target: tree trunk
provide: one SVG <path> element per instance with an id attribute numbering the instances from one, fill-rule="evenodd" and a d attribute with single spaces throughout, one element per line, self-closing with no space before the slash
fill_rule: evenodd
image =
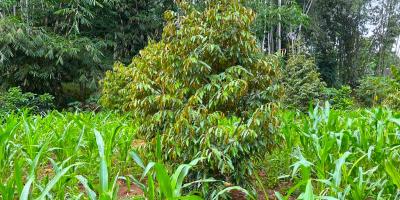
<path id="1" fill-rule="evenodd" d="M 280 51 L 282 47 L 282 42 L 281 38 L 282 34 L 282 30 L 280 29 L 282 29 L 281 20 L 282 20 L 281 18 L 281 14 L 279 14 L 279 21 L 277 31 L 277 51 Z M 278 8 L 281 8 L 282 4 L 282 0 L 278 0 Z"/>

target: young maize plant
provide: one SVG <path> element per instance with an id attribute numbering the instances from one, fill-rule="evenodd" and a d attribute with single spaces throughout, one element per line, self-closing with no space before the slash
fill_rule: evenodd
<path id="1" fill-rule="evenodd" d="M 299 114 L 286 114 L 282 127 L 282 133 L 288 146 L 295 146 L 293 156 L 296 160 L 292 166 L 293 172 L 291 176 L 297 184 L 284 196 L 279 193 L 280 199 L 288 199 L 296 191 L 304 191 L 299 195 L 299 199 L 353 199 L 357 200 L 370 199 L 400 199 L 400 170 L 395 166 L 400 166 L 400 115 L 386 109 L 379 108 L 368 111 L 361 110 L 348 113 L 330 110 L 329 103 L 323 108 L 316 108 L 310 111 L 309 116 L 303 116 Z"/>

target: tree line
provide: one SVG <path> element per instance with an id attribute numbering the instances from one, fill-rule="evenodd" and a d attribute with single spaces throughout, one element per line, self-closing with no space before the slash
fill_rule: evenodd
<path id="1" fill-rule="evenodd" d="M 183 12 L 177 8 L 174 0 L 58 0 L 45 1 L 41 0 L 2 0 L 0 4 L 0 86 L 3 90 L 18 86 L 24 91 L 40 94 L 49 93 L 55 96 L 57 106 L 64 107 L 74 101 L 84 102 L 98 99 L 99 83 L 106 71 L 111 69 L 113 62 L 130 63 L 132 58 L 150 41 L 158 41 L 161 37 L 164 22 L 164 13 L 168 10 Z M 251 31 L 256 35 L 258 44 L 266 54 L 282 53 L 287 60 L 291 54 L 305 54 L 315 58 L 315 62 L 323 80 L 329 87 L 339 87 L 343 85 L 358 86 L 360 79 L 366 76 L 383 76 L 391 74 L 389 68 L 400 63 L 400 59 L 393 48 L 400 33 L 400 2 L 396 0 L 357 0 L 353 1 L 341 0 L 242 0 L 244 5 L 253 9 L 257 15 Z M 194 0 L 190 2 L 200 9 L 204 6 L 204 1 Z"/>

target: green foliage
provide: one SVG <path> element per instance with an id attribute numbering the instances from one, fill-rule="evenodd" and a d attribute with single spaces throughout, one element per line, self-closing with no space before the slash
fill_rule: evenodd
<path id="1" fill-rule="evenodd" d="M 374 13 L 381 13 L 378 11 L 371 11 L 367 9 L 371 7 L 369 0 L 361 0 L 353 1 L 341 0 L 319 1 L 308 1 L 297 1 L 304 2 L 304 8 L 309 10 L 310 25 L 305 32 L 305 39 L 310 50 L 316 58 L 316 62 L 322 77 L 329 87 L 333 87 L 343 85 L 349 85 L 354 87 L 359 79 L 370 69 L 368 65 L 371 61 L 372 56 L 370 40 L 362 34 L 368 25 L 377 23 L 369 21 Z"/>
<path id="2" fill-rule="evenodd" d="M 66 113 L 52 112 L 45 116 L 33 115 L 21 112 L 17 114 L 13 113 L 0 116 L 0 168 L 0 194 L 3 199 L 45 199 L 62 199 L 67 196 L 74 199 L 83 198 L 93 200 L 112 200 L 121 199 L 124 195 L 121 189 L 134 187 L 143 189 L 144 194 L 130 194 L 129 198 L 142 199 L 201 199 L 195 196 L 199 192 L 187 190 L 193 185 L 218 181 L 212 178 L 198 180 L 191 183 L 187 183 L 189 171 L 195 169 L 197 164 L 206 158 L 196 159 L 189 163 L 177 166 L 173 174 L 169 174 L 170 166 L 162 164 L 162 144 L 159 136 L 155 144 L 151 144 L 156 153 L 147 155 L 143 161 L 138 155 L 144 153 L 138 145 L 134 145 L 137 126 L 135 122 L 131 120 L 132 116 L 123 116 L 112 113 Z M 211 197 L 215 200 L 232 190 L 240 190 L 247 193 L 244 189 L 236 186 L 229 186 L 220 191 L 213 193 Z M 145 166 L 146 160 L 154 155 L 155 162 L 150 162 Z M 134 160 L 137 164 L 131 163 L 130 159 Z"/>
<path id="3" fill-rule="evenodd" d="M 103 77 L 103 73 L 110 68 L 114 60 L 120 60 L 124 62 L 129 62 L 130 58 L 138 52 L 147 42 L 148 37 L 159 38 L 162 25 L 162 14 L 164 10 L 172 6 L 173 0 L 162 1 L 154 0 L 147 1 L 107 0 L 73 0 L 69 1 L 57 0 L 53 1 L 31 0 L 26 2 L 21 0 L 2 1 L 0 5 L 0 54 L 0 86 L 7 88 L 19 85 L 23 90 L 38 93 L 49 93 L 55 96 L 57 106 L 66 106 L 69 102 L 84 101 L 98 91 L 98 81 Z"/>
<path id="4" fill-rule="evenodd" d="M 311 102 L 322 97 L 322 92 L 326 84 L 320 79 L 320 75 L 316 67 L 314 60 L 304 55 L 291 55 L 287 61 L 286 65 L 283 71 L 282 81 L 285 91 L 284 104 L 290 107 L 298 108 L 304 111 L 307 110 Z"/>
<path id="5" fill-rule="evenodd" d="M 398 68 L 394 66 L 391 66 L 392 81 L 394 82 L 392 85 L 392 89 L 394 92 L 389 93 L 382 103 L 383 105 L 393 109 L 400 110 L 400 72 Z"/>
<path id="6" fill-rule="evenodd" d="M 122 116 L 111 113 L 66 113 L 52 112 L 45 116 L 33 115 L 23 112 L 17 114 L 15 113 L 0 115 L 0 171 L 0 196 L 4 199 L 15 199 L 19 197 L 23 199 L 63 199 L 68 196 L 73 199 L 98 197 L 105 199 L 110 196 L 110 191 L 117 191 L 118 186 L 125 186 L 120 176 L 136 175 L 136 168 L 131 162 L 127 162 L 129 158 L 129 152 L 133 149 L 132 144 L 137 128 L 136 123 L 131 120 L 131 116 Z M 84 188 L 96 191 L 105 191 L 100 193 L 85 193 Z M 114 178 L 107 177 L 118 177 L 118 184 Z"/>
<path id="7" fill-rule="evenodd" d="M 400 115 L 386 109 L 347 111 L 331 111 L 328 104 L 323 108 L 315 108 L 308 116 L 301 114 L 294 115 L 286 112 L 281 125 L 286 131 L 282 131 L 286 147 L 292 149 L 295 160 L 291 166 L 292 170 L 291 175 L 294 185 L 291 191 L 304 191 L 301 196 L 313 195 L 319 197 L 315 199 L 398 199 L 400 189 L 398 183 L 399 170 L 393 166 L 399 166 L 400 162 L 398 143 L 399 143 L 398 131 L 400 130 Z M 310 185 L 314 186 L 311 192 Z"/>
<path id="8" fill-rule="evenodd" d="M 264 195 L 268 195 L 266 190 L 272 188 L 276 188 L 281 187 L 283 188 L 278 188 L 281 190 L 288 189 L 281 186 L 280 185 L 281 182 L 285 181 L 285 179 L 290 172 L 291 171 L 289 167 L 292 163 L 293 159 L 291 155 L 291 149 L 283 145 L 279 145 L 281 146 L 266 154 L 266 155 L 261 162 L 257 164 L 257 172 L 260 172 L 254 175 L 257 181 L 255 185 L 258 189 L 258 190 L 262 189 L 264 194 Z"/>
<path id="9" fill-rule="evenodd" d="M 198 170 L 191 176 L 204 177 L 213 177 L 236 182 L 245 181 L 245 177 L 252 173 L 253 160 L 264 153 L 273 143 L 273 134 L 276 121 L 274 117 L 276 108 L 275 101 L 279 98 L 280 89 L 276 84 L 279 73 L 279 59 L 275 56 L 265 57 L 257 45 L 256 39 L 251 32 L 251 24 L 255 16 L 253 11 L 244 7 L 236 0 L 226 0 L 220 1 L 212 0 L 207 2 L 203 11 L 196 10 L 193 6 L 185 2 L 179 4 L 182 15 L 172 12 L 165 13 L 166 23 L 161 41 L 152 42 L 135 57 L 130 65 L 126 67 L 119 63 L 115 64 L 114 71 L 108 72 L 102 83 L 103 89 L 101 101 L 105 107 L 131 112 L 144 119 L 139 132 L 151 140 L 157 132 L 164 135 L 164 159 L 171 163 L 187 163 L 198 157 L 207 157 L 204 161 L 198 165 Z"/>
<path id="10" fill-rule="evenodd" d="M 325 100 L 329 101 L 329 102 L 332 106 L 332 108 L 339 110 L 348 110 L 354 107 L 354 101 L 352 97 L 352 90 L 350 86 L 343 86 L 338 89 L 334 88 L 325 88 L 324 92 L 324 96 Z"/>
<path id="11" fill-rule="evenodd" d="M 29 26 L 17 19 L 4 18 L 0 20 L 0 33 L 5 36 L 0 38 L 0 44 L 3 48 L 0 52 L 0 60 L 1 84 L 7 87 L 17 85 L 21 86 L 25 90 L 40 93 L 48 92 L 57 96 L 58 102 L 62 103 L 62 98 L 64 94 L 61 87 L 62 83 L 74 82 L 78 84 L 84 95 L 86 90 L 96 88 L 97 82 L 103 70 L 101 64 L 103 55 L 101 51 L 106 45 L 103 41 L 95 41 L 88 38 L 72 36 L 60 36 L 41 28 L 33 28 Z"/>
<path id="12" fill-rule="evenodd" d="M 130 154 L 132 158 L 142 169 L 143 173 L 140 179 L 138 180 L 132 176 L 129 177 L 144 191 L 144 199 L 154 200 L 157 199 L 186 199 L 199 200 L 204 199 L 196 195 L 195 196 L 195 191 L 191 191 L 189 195 L 182 195 L 184 189 L 194 184 L 199 184 L 206 182 L 216 182 L 216 180 L 211 178 L 207 179 L 197 180 L 191 183 L 184 184 L 184 181 L 188 175 L 190 169 L 194 167 L 200 161 L 205 158 L 199 158 L 195 159 L 188 164 L 183 164 L 178 166 L 172 176 L 168 175 L 168 170 L 162 161 L 162 153 L 161 155 L 162 145 L 161 138 L 158 134 L 155 149 L 157 150 L 154 154 L 156 158 L 157 162 L 149 162 L 146 166 L 138 154 L 134 150 Z M 143 179 L 147 179 L 147 184 L 142 183 Z"/>
<path id="13" fill-rule="evenodd" d="M 269 42 L 273 44 L 268 44 L 267 40 L 271 40 L 276 29 L 279 23 L 281 24 L 282 32 L 283 34 L 280 39 L 283 40 L 283 48 L 290 49 L 291 42 L 293 42 L 289 40 L 293 39 L 295 30 L 302 26 L 307 25 L 309 21 L 308 17 L 303 11 L 301 7 L 294 1 L 287 1 L 279 7 L 276 3 L 276 1 L 268 0 L 248 0 L 244 3 L 254 10 L 257 14 L 255 21 L 252 27 L 262 48 L 268 48 L 269 52 L 275 52 L 280 50 L 275 48 L 267 45 L 273 45 L 274 41 Z M 271 39 L 267 37 L 267 31 L 269 32 Z"/>
<path id="14" fill-rule="evenodd" d="M 104 199 L 111 200 L 118 199 L 118 194 L 119 186 L 117 183 L 118 179 L 118 175 L 114 178 L 112 182 L 110 182 L 109 177 L 108 161 L 110 161 L 110 155 L 105 155 L 105 143 L 102 136 L 100 132 L 95 129 L 94 132 L 96 142 L 99 154 L 100 159 L 99 164 L 99 173 L 98 171 L 99 183 L 98 192 L 96 193 L 89 185 L 89 181 L 85 177 L 81 175 L 77 175 L 76 177 L 85 189 L 88 196 L 90 200 L 96 200 L 98 195 L 100 200 Z"/>
<path id="15" fill-rule="evenodd" d="M 391 73 L 394 80 L 400 84 L 400 72 L 399 67 L 397 67 L 393 65 L 392 65 L 390 69 L 391 69 Z"/>
<path id="16" fill-rule="evenodd" d="M 383 105 L 388 107 L 392 109 L 400 110 L 400 91 L 396 91 L 396 92 L 389 94 L 388 95 L 383 101 L 382 103 Z"/>
<path id="17" fill-rule="evenodd" d="M 110 6 L 99 10 L 99 15 L 102 19 L 96 20 L 96 26 L 98 30 L 106 30 L 105 37 L 110 41 L 112 41 L 112 52 L 114 60 L 118 60 L 125 63 L 131 62 L 131 58 L 137 54 L 141 49 L 147 45 L 149 39 L 160 39 L 164 22 L 163 18 L 163 14 L 166 10 L 175 8 L 173 0 L 138 0 L 134 1 L 128 0 L 105 1 L 113 3 Z M 104 14 L 105 11 L 108 14 Z"/>
<path id="18" fill-rule="evenodd" d="M 229 184 L 223 180 L 208 178 L 201 176 L 193 179 L 192 174 L 198 170 L 209 166 L 203 164 L 209 158 L 201 156 L 188 164 L 177 164 L 169 165 L 163 162 L 164 158 L 166 135 L 160 137 L 148 143 L 155 152 L 142 157 L 143 149 L 136 143 L 137 123 L 131 120 L 133 116 L 122 116 L 111 113 L 66 113 L 52 112 L 45 116 L 31 115 L 24 113 L 0 115 L 0 195 L 5 199 L 29 199 L 34 198 L 61 199 L 65 197 L 92 199 L 114 199 L 121 198 L 119 191 L 122 187 L 129 188 L 134 184 L 142 188 L 145 194 L 137 198 L 157 199 L 163 195 L 169 199 L 178 199 L 201 194 L 201 188 L 197 186 L 215 183 Z M 277 138 L 281 148 L 266 158 L 265 166 L 268 178 L 275 179 L 292 169 L 291 178 L 293 188 L 282 192 L 281 199 L 296 197 L 303 191 L 302 197 L 349 199 L 397 199 L 399 188 L 399 171 L 396 167 L 400 164 L 399 147 L 400 114 L 385 109 L 342 111 L 330 110 L 327 105 L 324 109 L 318 108 L 306 115 L 300 112 L 283 111 L 278 115 L 281 121 L 280 134 Z M 228 187 L 218 190 L 206 189 L 206 199 L 218 199 L 231 190 L 244 190 L 239 187 Z M 229 124 L 226 120 L 221 120 L 219 124 Z M 132 158 L 136 163 L 130 162 Z"/>
<path id="19" fill-rule="evenodd" d="M 5 92 L 0 92 L 0 112 L 11 112 L 26 109 L 28 109 L 34 113 L 38 113 L 48 111 L 54 107 L 53 103 L 54 97 L 48 94 L 38 95 L 29 92 L 24 94 L 20 88 L 16 87 L 17 88 L 11 88 Z"/>
<path id="20" fill-rule="evenodd" d="M 356 94 L 359 101 L 364 105 L 369 107 L 379 105 L 391 94 L 392 94 L 396 93 L 397 89 L 395 88 L 399 88 L 399 83 L 397 82 L 393 79 L 389 77 L 366 77 L 360 80 L 360 84 L 356 90 Z"/>

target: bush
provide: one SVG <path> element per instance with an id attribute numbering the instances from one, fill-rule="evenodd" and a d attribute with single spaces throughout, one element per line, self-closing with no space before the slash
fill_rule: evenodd
<path id="1" fill-rule="evenodd" d="M 298 108 L 304 111 L 308 109 L 311 101 L 321 98 L 323 89 L 326 85 L 321 79 L 314 60 L 304 55 L 291 55 L 287 61 L 286 66 L 283 71 L 282 83 L 285 89 L 284 104 L 293 107 Z"/>
<path id="2" fill-rule="evenodd" d="M 400 84 L 400 72 L 399 67 L 397 67 L 393 65 L 391 67 L 391 73 L 393 78 L 396 82 Z"/>
<path id="3" fill-rule="evenodd" d="M 189 162 L 197 157 L 206 157 L 192 176 L 205 177 L 212 177 L 237 183 L 244 181 L 252 172 L 254 159 L 264 154 L 273 144 L 273 133 L 277 123 L 275 116 L 277 105 L 281 91 L 277 83 L 279 72 L 279 58 L 275 56 L 265 57 L 250 30 L 251 23 L 256 15 L 253 11 L 242 6 L 238 0 L 210 0 L 203 11 L 197 10 L 185 2 L 178 3 L 183 17 L 170 11 L 165 14 L 166 24 L 161 41 L 151 43 L 136 56 L 127 68 L 119 63 L 115 64 L 114 71 L 108 72 L 102 82 L 103 90 L 101 102 L 105 107 L 131 112 L 144 120 L 138 132 L 153 140 L 155 133 L 164 133 L 165 160 L 171 164 Z"/>
<path id="4" fill-rule="evenodd" d="M 334 88 L 325 88 L 324 93 L 324 97 L 327 102 L 328 100 L 333 109 L 341 110 L 346 110 L 351 109 L 354 105 L 354 101 L 351 95 L 352 95 L 352 90 L 350 86 L 342 86 L 342 87 L 338 89 Z"/>
<path id="5" fill-rule="evenodd" d="M 0 92 L 0 112 L 10 112 L 19 110 L 24 109 L 28 109 L 35 113 L 44 112 L 54 107 L 53 103 L 54 97 L 49 94 L 37 95 L 29 92 L 24 94 L 19 87 L 10 88 L 7 92 Z"/>
<path id="6" fill-rule="evenodd" d="M 392 108 L 390 109 L 400 110 L 400 91 L 397 91 L 397 92 L 389 94 L 383 101 L 382 104 L 387 107 Z"/>
<path id="7" fill-rule="evenodd" d="M 366 77 L 360 80 L 360 84 L 357 89 L 356 92 L 357 98 L 360 102 L 362 105 L 370 107 L 377 105 L 381 105 L 383 101 L 387 98 L 389 94 L 393 94 L 397 92 L 397 88 L 399 88 L 399 83 L 397 82 L 393 79 L 389 77 Z"/>

